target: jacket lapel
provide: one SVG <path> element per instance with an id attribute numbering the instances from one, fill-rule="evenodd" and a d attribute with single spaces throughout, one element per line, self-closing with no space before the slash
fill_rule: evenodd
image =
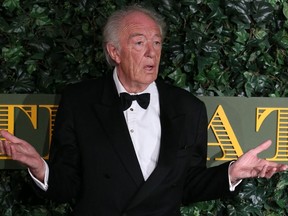
<path id="1" fill-rule="evenodd" d="M 94 104 L 95 109 L 106 132 L 109 142 L 113 147 L 117 153 L 120 159 L 127 171 L 130 175 L 138 187 L 142 184 L 144 180 L 139 163 L 138 162 L 136 154 L 134 150 L 133 144 L 129 134 L 125 118 L 121 109 L 120 99 L 117 92 L 112 76 L 109 76 L 105 81 L 103 94 L 101 103 Z"/>

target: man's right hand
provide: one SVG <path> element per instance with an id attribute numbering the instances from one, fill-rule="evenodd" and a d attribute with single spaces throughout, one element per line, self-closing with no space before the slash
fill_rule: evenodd
<path id="1" fill-rule="evenodd" d="M 27 142 L 18 138 L 7 131 L 4 130 L 0 130 L 0 135 L 6 140 L 0 140 L 0 153 L 9 156 L 14 160 L 19 162 L 28 168 L 34 177 L 36 177 L 39 181 L 43 182 L 44 181 L 45 169 L 45 165 L 43 160 L 39 154 L 33 146 Z"/>

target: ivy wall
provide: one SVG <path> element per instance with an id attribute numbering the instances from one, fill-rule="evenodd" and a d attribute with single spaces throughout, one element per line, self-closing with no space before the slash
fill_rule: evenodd
<path id="1" fill-rule="evenodd" d="M 189 90 L 192 94 L 209 96 L 288 97 L 288 3 L 284 0 L 149 0 L 145 0 L 145 4 L 154 8 L 164 16 L 168 25 L 168 30 L 164 45 L 160 71 L 160 76 L 175 85 Z M 112 11 L 124 5 L 142 1 L 120 0 L 0 0 L 0 93 L 60 93 L 65 85 L 85 79 L 96 78 L 110 71 L 105 62 L 101 44 L 101 29 L 106 19 Z M 259 179 L 251 179 L 246 181 L 239 195 L 232 199 L 196 203 L 182 209 L 183 216 L 208 215 L 288 215 L 288 178 L 286 173 L 275 175 L 271 180 Z M 7 216 L 17 216 L 68 215 L 73 204 L 57 204 L 35 196 L 30 186 L 26 170 L 0 170 L 0 215 Z"/>

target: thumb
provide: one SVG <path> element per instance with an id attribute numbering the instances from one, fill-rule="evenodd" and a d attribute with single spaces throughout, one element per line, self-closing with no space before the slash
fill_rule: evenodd
<path id="1" fill-rule="evenodd" d="M 253 149 L 256 154 L 258 154 L 264 151 L 265 150 L 266 150 L 271 146 L 272 142 L 271 140 L 267 140 L 265 141 L 259 145 L 255 148 Z"/>
<path id="2" fill-rule="evenodd" d="M 22 140 L 13 135 L 7 131 L 5 130 L 1 130 L 0 133 L 2 136 L 3 137 L 8 141 L 12 142 L 13 143 L 20 143 Z"/>

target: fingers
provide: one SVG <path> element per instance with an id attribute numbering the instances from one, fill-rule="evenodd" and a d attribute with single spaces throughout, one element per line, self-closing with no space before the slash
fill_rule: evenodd
<path id="1" fill-rule="evenodd" d="M 271 178 L 275 173 L 277 169 L 274 167 L 270 167 L 266 165 L 264 166 L 263 166 L 262 170 L 259 172 L 257 177 L 260 178 Z"/>
<path id="2" fill-rule="evenodd" d="M 0 130 L 0 135 L 7 140 L 0 140 L 0 153 L 3 155 L 12 156 L 12 140 L 16 141 L 18 139 L 15 139 L 16 137 L 12 135 L 12 134 L 7 131 L 4 130 Z"/>
<path id="3" fill-rule="evenodd" d="M 10 156 L 8 157 L 12 157 L 12 159 L 15 159 L 15 157 L 18 151 L 21 150 L 23 145 L 27 145 L 25 141 L 18 138 L 7 131 L 3 130 L 0 130 L 0 135 L 7 140 L 0 140 L 0 154 Z"/>
<path id="4" fill-rule="evenodd" d="M 3 144 L 4 141 L 0 140 L 0 155 L 5 155 L 6 153 L 4 146 L 4 142 Z"/>
<path id="5" fill-rule="evenodd" d="M 6 140 L 1 140 L 0 143 L 0 154 L 3 155 L 11 156 L 12 154 L 12 150 L 11 146 L 12 148 L 11 142 L 10 142 Z"/>
<path id="6" fill-rule="evenodd" d="M 252 149 L 252 151 L 254 151 L 256 155 L 264 151 L 265 150 L 266 150 L 271 146 L 272 142 L 271 140 L 266 140 L 266 141 L 257 146 L 256 148 Z"/>
<path id="7" fill-rule="evenodd" d="M 276 173 L 281 172 L 287 170 L 288 166 L 284 164 L 281 164 L 272 163 L 268 164 L 264 166 L 263 167 L 261 171 L 259 172 L 258 173 L 256 177 L 261 178 L 265 178 L 269 179 L 270 178 Z"/>
<path id="8" fill-rule="evenodd" d="M 7 131 L 5 130 L 1 130 L 0 133 L 6 140 L 11 142 L 14 143 L 19 143 L 23 141 L 23 140 L 20 139 L 13 135 Z"/>

